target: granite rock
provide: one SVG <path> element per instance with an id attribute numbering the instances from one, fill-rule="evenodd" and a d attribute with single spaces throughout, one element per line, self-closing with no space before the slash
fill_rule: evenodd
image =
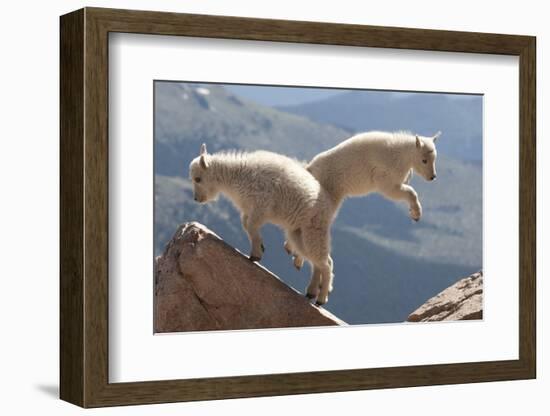
<path id="1" fill-rule="evenodd" d="M 469 320 L 479 319 L 483 319 L 483 273 L 480 271 L 460 280 L 434 297 L 430 299 L 409 315 L 407 322 L 446 321 Z"/>
<path id="2" fill-rule="evenodd" d="M 194 222 L 180 225 L 161 256 L 155 259 L 154 329 L 155 333 L 194 331 L 225 330 L 340 325 L 347 324 L 326 310 L 311 304 L 303 295 L 283 282 L 275 275 L 257 263 L 251 261 L 244 255 L 226 243 L 218 236 L 203 225 Z"/>

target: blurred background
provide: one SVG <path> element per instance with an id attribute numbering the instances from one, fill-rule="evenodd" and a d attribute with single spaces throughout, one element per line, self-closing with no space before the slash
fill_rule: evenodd
<path id="1" fill-rule="evenodd" d="M 160 254 L 180 223 L 194 221 L 201 222 L 246 255 L 249 251 L 249 242 L 241 226 L 239 214 L 228 200 L 221 198 L 215 203 L 200 205 L 193 201 L 192 186 L 188 179 L 188 164 L 198 154 L 201 143 L 206 143 L 210 153 L 227 149 L 255 150 L 264 149 L 307 160 L 358 132 L 372 130 L 409 130 L 417 134 L 429 136 L 440 130 L 444 133 L 438 142 L 437 181 L 430 183 L 415 175 L 412 181 L 423 206 L 423 218 L 416 224 L 409 218 L 407 204 L 388 201 L 376 194 L 345 200 L 332 229 L 333 257 L 335 264 L 335 287 L 326 308 L 348 323 L 359 324 L 401 322 L 422 303 L 460 279 L 482 269 L 482 96 L 454 94 L 214 84 L 156 81 L 154 85 L 155 231 L 155 256 Z M 302 292 L 309 281 L 310 269 L 295 270 L 283 247 L 283 232 L 272 225 L 265 225 L 262 231 L 266 251 L 261 263 L 290 285 Z"/>

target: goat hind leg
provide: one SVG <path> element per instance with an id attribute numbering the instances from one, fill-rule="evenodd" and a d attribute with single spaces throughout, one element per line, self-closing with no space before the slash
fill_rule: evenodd
<path id="1" fill-rule="evenodd" d="M 311 277 L 310 282 L 306 289 L 306 297 L 309 299 L 316 299 L 320 293 L 321 279 L 321 269 L 313 265 L 313 269 Z"/>
<path id="2" fill-rule="evenodd" d="M 328 302 L 328 296 L 332 289 L 333 283 L 333 276 L 331 262 L 327 259 L 319 268 L 321 272 L 321 277 L 319 294 L 317 298 L 316 305 L 322 305 Z"/>
<path id="3" fill-rule="evenodd" d="M 331 293 L 333 290 L 333 281 L 334 275 L 333 260 L 331 256 L 328 256 L 328 260 L 330 268 L 330 277 L 329 284 L 328 293 Z"/>

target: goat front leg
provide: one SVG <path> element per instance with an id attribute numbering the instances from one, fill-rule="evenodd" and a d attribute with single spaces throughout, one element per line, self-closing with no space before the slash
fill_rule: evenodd
<path id="1" fill-rule="evenodd" d="M 265 250 L 261 236 L 260 229 L 263 224 L 260 216 L 256 215 L 251 215 L 243 214 L 241 217 L 243 227 L 247 233 L 251 244 L 251 252 L 249 258 L 252 261 L 260 261 Z"/>
<path id="2" fill-rule="evenodd" d="M 390 187 L 389 189 L 385 189 L 382 193 L 390 199 L 395 200 L 402 200 L 407 201 L 409 205 L 409 209 L 410 217 L 415 221 L 419 221 L 422 215 L 422 207 L 418 198 L 418 194 L 417 193 L 412 186 L 405 184 L 401 184 L 399 185 Z"/>
<path id="3" fill-rule="evenodd" d="M 285 241 L 284 247 L 286 251 L 289 255 L 293 256 L 293 262 L 294 266 L 297 270 L 301 270 L 304 265 L 304 258 L 298 254 L 298 250 L 297 250 L 295 245 L 297 240 L 301 239 L 301 233 L 300 229 L 298 229 L 293 231 L 289 234 L 287 234 L 287 238 Z M 294 239 L 294 243 L 290 243 L 292 239 Z"/>
<path id="4" fill-rule="evenodd" d="M 294 266 L 297 270 L 301 270 L 303 266 L 304 262 L 304 258 L 299 255 L 288 240 L 287 239 L 284 243 L 284 248 L 287 253 L 288 254 L 292 256 L 293 256 L 293 262 Z"/>

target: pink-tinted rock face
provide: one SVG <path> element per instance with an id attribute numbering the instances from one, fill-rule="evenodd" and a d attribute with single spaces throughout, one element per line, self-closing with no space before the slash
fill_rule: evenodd
<path id="1" fill-rule="evenodd" d="M 483 318 L 483 274 L 481 271 L 461 280 L 456 283 L 429 300 L 408 316 L 407 321 L 412 322 L 441 321 L 470 320 Z"/>
<path id="2" fill-rule="evenodd" d="M 211 231 L 199 223 L 188 223 L 180 226 L 166 247 L 164 253 L 156 259 L 155 282 L 155 332 L 172 332 L 272 328 L 337 325 L 346 324 L 328 312 L 309 303 L 303 295 L 288 286 L 272 273 L 255 263 L 227 244 Z"/>

